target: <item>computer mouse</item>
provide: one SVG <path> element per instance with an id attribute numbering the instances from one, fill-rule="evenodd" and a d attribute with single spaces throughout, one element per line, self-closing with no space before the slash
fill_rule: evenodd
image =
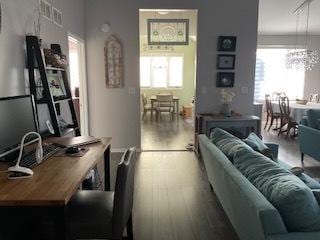
<path id="1" fill-rule="evenodd" d="M 81 150 L 81 148 L 75 147 L 70 147 L 66 149 L 65 152 L 67 154 L 75 154 L 80 152 Z"/>

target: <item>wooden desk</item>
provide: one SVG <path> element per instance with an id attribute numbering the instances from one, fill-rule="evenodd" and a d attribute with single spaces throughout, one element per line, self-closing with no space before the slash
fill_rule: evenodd
<path id="1" fill-rule="evenodd" d="M 8 210 L 12 213 L 15 207 L 18 211 L 30 209 L 31 215 L 39 209 L 39 215 L 53 214 L 53 218 L 55 223 L 55 239 L 64 239 L 65 233 L 65 226 L 64 222 L 65 212 L 65 208 L 69 200 L 78 189 L 89 172 L 103 157 L 104 161 L 105 182 L 105 189 L 110 191 L 110 156 L 111 138 L 103 138 L 101 142 L 88 145 L 89 151 L 82 157 L 51 157 L 33 169 L 34 173 L 33 177 L 28 179 L 12 180 L 7 180 L 7 174 L 1 173 L 0 176 L 0 215 L 5 217 Z"/>
<path id="2" fill-rule="evenodd" d="M 179 97 L 175 96 L 173 96 L 173 102 L 175 105 L 175 112 L 178 116 L 179 114 L 179 99 L 180 101 Z M 150 100 L 152 108 L 154 108 L 154 103 L 157 102 L 157 98 L 156 95 L 152 95 L 150 98 Z"/>

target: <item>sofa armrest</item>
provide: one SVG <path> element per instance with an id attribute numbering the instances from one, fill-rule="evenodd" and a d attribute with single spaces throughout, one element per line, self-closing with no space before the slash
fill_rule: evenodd
<path id="1" fill-rule="evenodd" d="M 272 154 L 273 155 L 275 159 L 279 159 L 278 158 L 279 145 L 278 144 L 270 143 L 265 143 L 267 147 L 271 150 Z"/>
<path id="2" fill-rule="evenodd" d="M 299 126 L 298 133 L 298 139 L 300 151 L 301 153 L 306 154 L 318 160 L 320 160 L 320 130 L 316 129 L 306 126 L 300 124 Z"/>

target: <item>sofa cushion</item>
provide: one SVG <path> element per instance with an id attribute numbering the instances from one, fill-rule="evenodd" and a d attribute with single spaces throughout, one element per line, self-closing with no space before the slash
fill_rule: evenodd
<path id="1" fill-rule="evenodd" d="M 275 158 L 273 156 L 271 151 L 263 142 L 253 131 L 247 138 L 243 140 L 244 142 L 254 150 L 260 153 L 273 160 L 275 160 Z"/>
<path id="2" fill-rule="evenodd" d="M 241 140 L 240 139 L 225 131 L 219 128 L 215 128 L 211 133 L 211 139 L 212 143 L 216 145 L 229 159 L 229 160 L 233 161 L 234 154 L 238 151 L 243 148 L 248 149 L 252 151 L 252 149 Z"/>
<path id="3" fill-rule="evenodd" d="M 320 110 L 311 109 L 307 111 L 308 122 L 308 126 L 312 128 L 319 129 L 320 129 L 319 123 L 320 115 Z"/>
<path id="4" fill-rule="evenodd" d="M 251 152 L 246 149 L 242 149 L 234 155 L 234 165 L 268 200 L 272 204 L 277 208 L 289 232 L 320 231 L 320 208 L 310 188 L 305 185 L 299 178 L 292 174 L 289 170 L 285 169 L 270 159 L 257 152 L 251 151 Z"/>

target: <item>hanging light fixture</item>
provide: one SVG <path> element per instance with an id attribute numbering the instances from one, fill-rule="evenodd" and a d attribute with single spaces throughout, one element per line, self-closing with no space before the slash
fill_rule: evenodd
<path id="1" fill-rule="evenodd" d="M 313 68 L 319 61 L 320 60 L 318 51 L 316 50 L 309 50 L 308 47 L 309 27 L 310 7 L 310 3 L 314 0 L 305 0 L 294 12 L 297 16 L 296 29 L 295 50 L 295 51 L 287 54 L 286 58 L 286 62 L 287 68 L 294 68 L 299 69 L 312 70 Z M 299 50 L 297 49 L 298 39 L 298 34 L 299 16 L 301 12 L 306 5 L 307 5 L 307 18 L 305 36 L 305 49 L 303 50 Z"/>

